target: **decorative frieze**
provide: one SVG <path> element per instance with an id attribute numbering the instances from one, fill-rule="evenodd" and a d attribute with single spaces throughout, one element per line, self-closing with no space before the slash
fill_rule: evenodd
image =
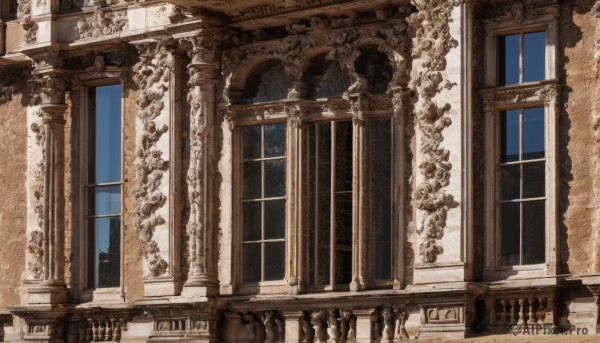
<path id="1" fill-rule="evenodd" d="M 76 27 L 76 30 L 81 39 L 88 38 L 97 38 L 118 33 L 127 29 L 128 27 L 128 19 L 126 11 L 112 12 L 107 12 L 98 7 L 96 9 L 91 17 L 86 17 L 79 20 Z"/>
<path id="2" fill-rule="evenodd" d="M 408 80 L 407 69 L 407 51 L 406 32 L 407 25 L 401 21 L 387 24 L 382 24 L 376 27 L 370 26 L 332 31 L 325 30 L 322 34 L 306 36 L 289 36 L 277 44 L 263 44 L 231 49 L 224 52 L 224 67 L 226 79 L 242 74 L 238 68 L 249 65 L 255 60 L 275 57 L 282 60 L 286 73 L 296 78 L 294 88 L 290 90 L 288 98 L 295 99 L 300 95 L 300 77 L 308 61 L 304 58 L 310 50 L 320 48 L 329 51 L 328 58 L 338 60 L 340 64 L 353 78 L 353 84 L 348 88 L 348 93 L 357 93 L 364 92 L 367 87 L 367 81 L 356 73 L 354 63 L 361 52 L 359 47 L 365 45 L 377 45 L 379 51 L 385 53 L 391 63 L 393 71 L 393 78 L 388 87 L 407 84 Z M 243 85 L 229 84 L 230 88 L 226 89 L 226 99 L 232 94 L 238 92 Z"/>
<path id="3" fill-rule="evenodd" d="M 409 22 L 415 34 L 412 53 L 413 59 L 413 77 L 410 85 L 416 91 L 415 108 L 415 126 L 419 130 L 420 144 L 418 153 L 421 157 L 419 167 L 424 179 L 416 188 L 413 197 L 417 209 L 422 211 L 421 220 L 416 230 L 420 237 L 419 254 L 424 263 L 434 263 L 443 251 L 442 246 L 437 243 L 444 235 L 448 210 L 458 206 L 451 194 L 447 194 L 445 189 L 450 183 L 450 172 L 453 166 L 449 161 L 450 151 L 440 146 L 444 138 L 443 130 L 453 124 L 448 114 L 451 104 L 438 104 L 434 99 L 442 89 L 453 87 L 443 72 L 447 65 L 446 56 L 452 48 L 457 47 L 458 43 L 450 34 L 449 22 L 455 1 L 441 0 L 416 0 L 415 4 L 419 12 L 410 15 Z"/>
<path id="4" fill-rule="evenodd" d="M 160 44 L 156 42 L 148 42 L 137 46 L 140 56 L 140 60 L 134 67 L 134 80 L 139 87 L 137 99 L 138 113 L 138 127 L 142 130 L 138 134 L 136 152 L 136 161 L 135 165 L 139 187 L 135 195 L 135 207 L 136 227 L 142 250 L 147 266 L 146 276 L 156 277 L 167 273 L 169 265 L 166 259 L 162 255 L 158 244 L 154 236 L 157 229 L 166 223 L 163 210 L 167 200 L 166 188 L 169 184 L 165 172 L 169 170 L 169 162 L 162 157 L 165 151 L 160 142 L 162 137 L 169 129 L 168 111 L 162 111 L 165 107 L 165 97 L 169 90 L 171 73 L 173 66 L 172 56 L 164 44 Z"/>

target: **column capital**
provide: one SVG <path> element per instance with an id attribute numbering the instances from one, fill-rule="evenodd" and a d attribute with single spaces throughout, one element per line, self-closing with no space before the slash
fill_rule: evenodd
<path id="1" fill-rule="evenodd" d="M 186 52 L 191 61 L 189 66 L 197 68 L 206 67 L 215 67 L 219 64 L 216 58 L 216 53 L 221 41 L 220 37 L 222 34 L 216 30 L 202 31 L 199 35 L 180 38 L 179 42 L 181 46 Z"/>

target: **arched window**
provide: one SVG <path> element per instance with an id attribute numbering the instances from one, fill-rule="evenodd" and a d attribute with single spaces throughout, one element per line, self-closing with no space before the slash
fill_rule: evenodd
<path id="1" fill-rule="evenodd" d="M 361 48 L 361 53 L 355 62 L 355 69 L 358 75 L 367 81 L 367 92 L 375 94 L 380 94 L 387 91 L 389 84 L 393 77 L 393 71 L 388 58 L 385 54 L 377 50 L 377 46 L 370 46 Z"/>
<path id="2" fill-rule="evenodd" d="M 240 98 L 233 102 L 240 104 L 247 104 L 274 101 L 286 99 L 290 91 L 293 87 L 293 77 L 287 75 L 281 61 L 275 60 L 271 60 L 260 65 L 251 73 L 246 82 L 246 84 Z"/>
<path id="3" fill-rule="evenodd" d="M 303 73 L 301 98 L 308 99 L 327 98 L 341 96 L 343 92 L 347 90 L 350 85 L 350 79 L 348 73 L 342 70 L 338 61 L 330 60 L 326 60 L 326 54 L 320 54 L 311 60 L 307 70 Z"/>

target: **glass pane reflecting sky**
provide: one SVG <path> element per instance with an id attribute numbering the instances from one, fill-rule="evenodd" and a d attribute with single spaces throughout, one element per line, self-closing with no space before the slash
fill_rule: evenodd
<path id="1" fill-rule="evenodd" d="M 96 183 L 117 182 L 121 182 L 121 103 L 122 85 L 118 84 L 96 88 L 96 120 L 95 131 L 96 139 L 95 180 L 90 180 Z"/>
<path id="2" fill-rule="evenodd" d="M 545 59 L 546 37 L 545 32 L 532 33 L 524 34 L 524 50 L 523 57 L 524 61 L 523 80 L 525 82 L 529 82 L 543 80 L 545 79 Z"/>
<path id="3" fill-rule="evenodd" d="M 509 36 L 500 37 L 500 85 L 519 84 L 519 63 L 520 41 L 520 35 L 511 35 Z"/>

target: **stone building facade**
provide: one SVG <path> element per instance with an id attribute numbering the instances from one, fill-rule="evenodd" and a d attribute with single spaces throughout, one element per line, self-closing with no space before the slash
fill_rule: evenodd
<path id="1" fill-rule="evenodd" d="M 138 342 L 155 341 L 246 342 L 390 342 L 412 338 L 463 337 L 507 332 L 513 324 L 539 328 L 577 328 L 591 335 L 598 332 L 600 273 L 600 3 L 594 0 L 246 0 L 3 0 L 0 9 L 0 192 L 0 340 L 42 342 Z"/>

